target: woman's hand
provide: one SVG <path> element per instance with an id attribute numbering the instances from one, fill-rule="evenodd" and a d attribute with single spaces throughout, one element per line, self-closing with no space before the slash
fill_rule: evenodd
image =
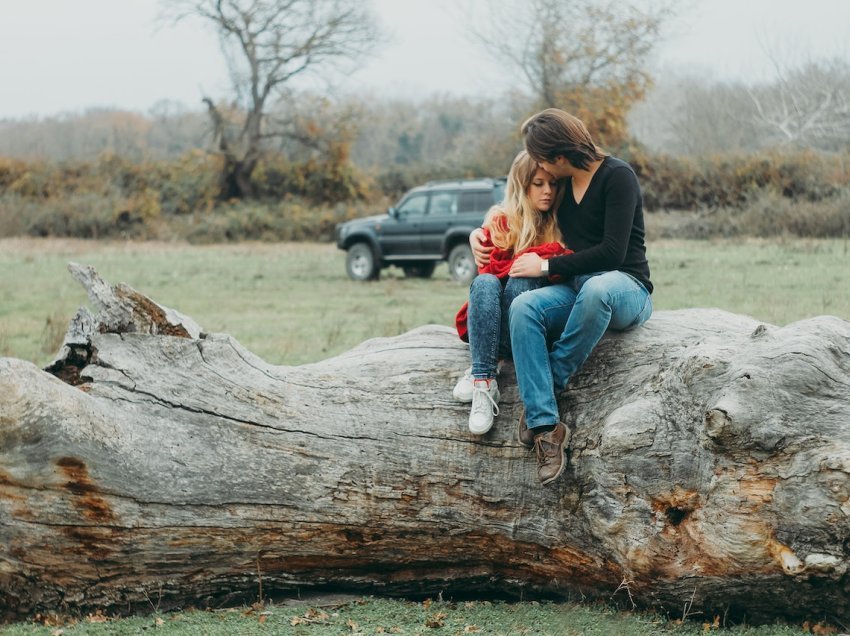
<path id="1" fill-rule="evenodd" d="M 471 232 L 469 239 L 470 247 L 471 247 L 476 265 L 480 268 L 488 264 L 490 260 L 490 254 L 494 248 L 482 245 L 482 240 L 484 237 L 483 229 L 477 228 Z"/>
<path id="2" fill-rule="evenodd" d="M 516 278 L 535 278 L 542 276 L 541 266 L 543 259 L 537 254 L 532 252 L 528 252 L 518 257 L 513 263 L 509 272 L 509 276 Z"/>

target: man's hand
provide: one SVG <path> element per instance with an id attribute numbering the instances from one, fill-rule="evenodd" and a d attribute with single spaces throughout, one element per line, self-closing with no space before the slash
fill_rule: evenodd
<path id="1" fill-rule="evenodd" d="M 490 254 L 494 248 L 483 246 L 482 241 L 484 234 L 481 228 L 477 228 L 471 232 L 469 239 L 470 246 L 472 250 L 476 265 L 480 268 L 488 264 L 490 260 Z"/>
<path id="2" fill-rule="evenodd" d="M 534 278 L 542 276 L 541 265 L 543 260 L 538 254 L 531 252 L 527 252 L 516 259 L 513 263 L 509 272 L 509 276 L 516 278 Z"/>

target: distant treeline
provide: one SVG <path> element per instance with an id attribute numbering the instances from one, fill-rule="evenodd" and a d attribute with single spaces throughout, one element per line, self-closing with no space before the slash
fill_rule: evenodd
<path id="1" fill-rule="evenodd" d="M 518 125 L 535 107 L 519 93 L 484 99 L 436 98 L 419 102 L 347 98 L 336 100 L 302 94 L 270 117 L 287 117 L 283 135 L 270 142 L 252 178 L 255 196 L 251 201 L 219 201 L 221 160 L 216 153 L 206 114 L 166 102 L 146 114 L 104 110 L 33 120 L 0 121 L 0 235 L 163 238 L 182 237 L 200 241 L 254 239 L 331 239 L 335 222 L 383 210 L 409 188 L 430 179 L 504 175 L 519 147 Z M 850 236 L 850 118 L 824 112 L 823 103 L 839 103 L 849 84 L 846 66 L 819 68 L 796 79 L 813 112 L 805 124 L 781 113 L 782 93 L 795 82 L 757 87 L 703 83 L 687 78 L 660 87 L 631 113 L 628 135 L 606 145 L 606 150 L 631 162 L 640 176 L 647 211 L 687 210 L 700 212 L 700 221 L 683 232 L 703 236 L 731 234 L 829 236 Z"/>
<path id="2" fill-rule="evenodd" d="M 850 146 L 850 61 L 827 60 L 781 70 L 773 82 L 751 85 L 740 82 L 711 81 L 699 76 L 666 76 L 628 115 L 629 136 L 650 152 L 681 157 L 698 157 L 721 154 L 743 154 L 779 148 L 842 152 Z M 470 165 L 474 156 L 484 169 L 504 172 L 518 143 L 518 124 L 535 109 L 532 98 L 520 91 L 475 99 L 440 97 L 423 100 L 386 99 L 345 96 L 333 99 L 302 94 L 281 103 L 269 118 L 311 119 L 318 126 L 308 132 L 314 136 L 339 132 L 350 139 L 350 160 L 361 169 L 397 164 Z M 190 150 L 212 148 L 211 126 L 199 100 L 195 110 L 176 102 L 160 101 L 147 114 L 101 109 L 42 118 L 0 120 L 0 156 L 57 161 L 98 158 L 103 152 L 134 160 L 178 158 Z M 269 149 L 289 154 L 303 149 L 305 139 L 295 135 L 277 140 Z"/>

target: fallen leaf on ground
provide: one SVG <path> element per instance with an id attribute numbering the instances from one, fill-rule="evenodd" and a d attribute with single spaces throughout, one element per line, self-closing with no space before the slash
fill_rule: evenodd
<path id="1" fill-rule="evenodd" d="M 102 614 L 101 610 L 97 610 L 94 614 L 89 614 L 86 620 L 90 623 L 103 623 L 108 622 L 108 618 Z"/>
<path id="2" fill-rule="evenodd" d="M 308 608 L 308 609 L 303 616 L 309 620 L 325 620 L 329 618 L 329 614 L 323 611 L 319 610 L 315 608 Z"/>
<path id="3" fill-rule="evenodd" d="M 444 626 L 444 620 L 448 615 L 444 613 L 440 612 L 425 620 L 425 625 L 430 628 L 439 628 Z"/>

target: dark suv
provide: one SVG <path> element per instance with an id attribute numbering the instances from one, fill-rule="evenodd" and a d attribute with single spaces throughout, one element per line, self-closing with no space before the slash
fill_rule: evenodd
<path id="1" fill-rule="evenodd" d="M 468 285 L 477 273 L 468 241 L 470 232 L 481 225 L 486 213 L 493 204 L 501 202 L 504 196 L 505 179 L 482 179 L 434 181 L 408 191 L 395 207 L 389 208 L 387 214 L 348 221 L 336 226 L 337 247 L 347 251 L 346 270 L 351 279 L 361 281 L 378 279 L 382 268 L 392 265 L 400 266 L 408 277 L 430 277 L 439 261 L 447 260 L 452 279 Z"/>

